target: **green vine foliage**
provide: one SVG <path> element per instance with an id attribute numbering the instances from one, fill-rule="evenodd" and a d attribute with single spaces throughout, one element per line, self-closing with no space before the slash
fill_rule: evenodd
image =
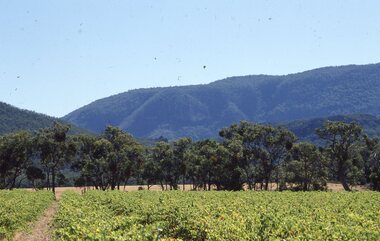
<path id="1" fill-rule="evenodd" d="M 181 192 L 126 192 L 114 191 L 104 192 L 90 191 L 83 195 L 70 192 L 64 193 L 56 220 L 56 240 L 188 240 L 333 240 L 380 240 L 380 193 L 371 192 L 353 193 L 307 192 Z"/>
<path id="2" fill-rule="evenodd" d="M 11 191 L 5 190 L 0 190 L 0 240 L 5 237 L 7 240 L 11 240 L 15 232 L 21 230 L 27 229 L 30 223 L 38 219 L 38 218 L 42 213 L 52 202 L 54 197 L 52 192 L 44 191 L 36 191 L 38 192 L 23 190 L 15 190 Z"/>

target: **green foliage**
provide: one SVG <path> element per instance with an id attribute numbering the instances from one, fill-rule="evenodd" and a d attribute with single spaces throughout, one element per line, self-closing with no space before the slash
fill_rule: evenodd
<path id="1" fill-rule="evenodd" d="M 369 181 L 370 184 L 373 190 L 380 191 L 380 140 L 378 139 L 374 139 L 370 140 L 367 140 L 367 149 L 364 150 L 368 153 L 366 165 L 366 173 L 368 177 Z"/>
<path id="2" fill-rule="evenodd" d="M 35 166 L 28 166 L 26 169 L 26 173 L 25 173 L 27 178 L 32 184 L 33 188 L 38 189 L 43 187 L 42 181 L 46 178 L 46 176 L 42 169 L 39 168 Z"/>
<path id="3" fill-rule="evenodd" d="M 60 173 L 64 166 L 72 160 L 76 153 L 76 146 L 74 141 L 72 137 L 67 135 L 70 128 L 70 126 L 61 124 L 56 122 L 52 127 L 39 130 L 39 131 L 36 137 L 36 146 L 38 155 L 41 163 L 47 171 L 47 176 L 51 175 L 52 179 L 51 181 L 52 187 L 52 191 L 55 192 L 56 182 L 56 178 Z"/>
<path id="4" fill-rule="evenodd" d="M 290 184 L 290 189 L 295 190 L 309 191 L 312 190 L 326 190 L 327 187 L 328 173 L 326 158 L 321 154 L 315 145 L 308 143 L 302 142 L 294 145 L 291 151 L 291 154 L 288 158 L 284 163 L 282 167 L 281 174 L 284 175 L 282 181 L 283 181 L 281 189 L 288 189 Z"/>
<path id="5" fill-rule="evenodd" d="M 221 130 L 220 135 L 224 140 L 225 144 L 231 148 L 234 144 L 233 150 L 238 150 L 239 153 L 232 152 L 233 154 L 231 158 L 234 162 L 238 162 L 240 168 L 244 171 L 246 178 L 244 181 L 248 184 L 250 189 L 257 181 L 265 182 L 265 189 L 268 190 L 269 184 L 273 179 L 273 175 L 276 171 L 278 173 L 281 165 L 289 153 L 289 151 L 296 140 L 296 138 L 294 134 L 286 129 L 279 127 L 275 127 L 268 125 L 261 125 L 243 121 L 239 125 L 235 124 Z M 276 182 L 278 182 L 278 176 Z"/>
<path id="6" fill-rule="evenodd" d="M 372 192 L 354 193 L 343 193 L 311 192 L 305 193 L 277 192 L 144 192 L 100 192 L 92 191 L 82 195 L 70 192 L 63 195 L 60 208 L 56 220 L 56 240 L 191 240 L 245 240 L 380 240 L 380 194 Z"/>
<path id="7" fill-rule="evenodd" d="M 11 189 L 16 187 L 16 183 L 17 179 L 24 171 L 28 165 L 30 165 L 32 154 L 32 137 L 29 133 L 25 132 L 16 133 L 0 136 L 0 189 L 4 189 L 6 188 Z"/>
<path id="8" fill-rule="evenodd" d="M 51 203 L 53 199 L 53 196 L 51 192 L 43 191 L 39 191 L 35 192 L 23 190 L 6 191 L 2 190 L 0 193 L 0 239 L 5 238 L 11 240 L 15 232 L 22 229 L 27 229 L 30 222 L 35 221 L 42 213 Z"/>
<path id="9" fill-rule="evenodd" d="M 143 163 L 144 146 L 140 144 L 130 135 L 117 128 L 110 126 L 108 126 L 101 137 L 85 136 L 79 136 L 77 139 L 79 159 L 73 164 L 73 169 L 80 171 L 81 176 L 77 183 L 83 185 L 91 185 L 99 189 L 105 190 L 109 188 L 113 189 L 120 188 L 120 185 L 125 184 L 133 176 L 139 176 L 138 172 Z"/>
<path id="10" fill-rule="evenodd" d="M 177 189 L 178 187 L 179 178 L 180 174 L 179 163 L 177 163 L 174 157 L 174 152 L 172 147 L 169 143 L 163 142 L 159 142 L 151 149 L 151 155 L 152 161 L 159 165 L 159 171 L 157 174 L 159 175 L 158 179 L 160 182 L 164 182 L 169 185 L 170 185 L 170 189 Z"/>
<path id="11" fill-rule="evenodd" d="M 194 189 L 198 189 L 211 190 L 213 184 L 218 190 L 227 189 L 227 190 L 236 189 L 240 190 L 242 186 L 241 185 L 239 176 L 235 181 L 233 175 L 230 174 L 236 171 L 231 168 L 232 164 L 232 160 L 228 161 L 229 155 L 228 150 L 221 144 L 213 140 L 203 140 L 195 143 L 187 154 L 188 166 L 188 177 L 193 181 Z"/>
<path id="12" fill-rule="evenodd" d="M 308 143 L 296 143 L 296 136 L 284 127 L 256 124 L 244 121 L 220 130 L 221 142 L 209 139 L 193 142 L 189 137 L 170 142 L 161 141 L 150 147 L 143 146 L 134 137 L 118 128 L 109 125 L 100 137 L 86 135 L 68 136 L 69 127 L 58 123 L 50 128 L 42 129 L 33 137 L 29 133 L 21 132 L 0 137 L 0 188 L 15 188 L 17 180 L 22 180 L 24 174 L 36 189 L 42 187 L 46 176 L 46 187 L 55 191 L 55 186 L 68 183 L 67 172 L 70 164 L 77 177 L 70 176 L 77 186 L 94 186 L 97 190 L 118 189 L 129 181 L 150 187 L 155 184 L 160 184 L 163 189 L 177 190 L 181 185 L 192 184 L 194 190 L 241 190 L 246 187 L 251 190 L 263 189 L 268 190 L 271 183 L 277 183 L 277 189 L 307 190 L 325 190 L 327 180 L 340 181 L 346 190 L 350 190 L 350 185 L 361 184 L 370 184 L 373 189 L 378 190 L 379 177 L 378 150 L 379 139 L 368 138 L 357 123 L 326 122 L 323 128 L 317 130 L 322 146 L 318 147 Z"/>
<path id="13" fill-rule="evenodd" d="M 323 128 L 316 130 L 318 136 L 325 142 L 326 148 L 322 151 L 328 159 L 330 171 L 342 184 L 346 191 L 350 190 L 349 184 L 353 185 L 357 183 L 359 178 L 363 175 L 363 171 L 364 163 L 360 151 L 361 143 L 364 137 L 362 127 L 355 123 L 354 122 L 349 124 L 342 122 L 331 122 L 329 121 L 325 123 Z"/>

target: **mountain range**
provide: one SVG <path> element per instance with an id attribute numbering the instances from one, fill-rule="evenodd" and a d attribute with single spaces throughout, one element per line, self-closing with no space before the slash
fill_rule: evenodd
<path id="1" fill-rule="evenodd" d="M 366 133 L 370 136 L 380 136 L 380 118 L 372 115 L 364 114 L 351 114 L 347 115 L 339 115 L 320 118 L 315 118 L 304 120 L 299 120 L 288 122 L 268 123 L 277 126 L 282 126 L 294 132 L 300 141 L 309 141 L 318 144 L 318 138 L 316 135 L 315 130 L 322 127 L 327 120 L 332 121 L 342 121 L 348 123 L 355 122 L 361 125 Z M 22 130 L 35 131 L 41 128 L 49 127 L 56 121 L 66 124 L 70 124 L 62 120 L 45 115 L 34 112 L 33 111 L 23 110 L 7 104 L 0 102 L 0 135 Z M 139 141 L 149 146 L 153 145 L 157 141 L 165 141 L 165 138 L 162 137 L 157 139 L 138 138 Z M 88 131 L 71 124 L 71 129 L 70 134 L 93 134 Z M 216 132 L 214 135 L 209 137 L 218 137 Z"/>
<path id="2" fill-rule="evenodd" d="M 187 136 L 197 139 L 217 136 L 218 132 L 221 128 L 241 120 L 245 120 L 261 123 L 280 123 L 339 115 L 354 114 L 362 113 L 372 115 L 375 119 L 380 113 L 380 64 L 371 64 L 367 65 L 353 65 L 321 68 L 294 74 L 277 76 L 269 75 L 255 75 L 232 77 L 202 85 L 140 89 L 133 90 L 96 101 L 76 110 L 61 119 L 96 133 L 100 132 L 109 124 L 120 127 L 137 137 L 152 138 L 164 137 L 170 139 Z"/>

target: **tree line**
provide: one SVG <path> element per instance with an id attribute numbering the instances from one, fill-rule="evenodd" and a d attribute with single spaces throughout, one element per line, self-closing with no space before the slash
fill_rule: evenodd
<path id="1" fill-rule="evenodd" d="M 152 146 L 143 145 L 131 135 L 116 127 L 108 126 L 101 135 L 68 135 L 70 126 L 56 123 L 51 127 L 33 133 L 22 131 L 0 136 L 0 189 L 11 189 L 19 187 L 21 183 L 26 181 L 35 188 L 47 188 L 55 192 L 55 187 L 65 180 L 64 170 L 70 170 L 74 177 L 76 186 L 91 186 L 99 190 L 118 189 L 132 181 L 140 185 L 146 185 L 149 190 L 152 185 L 160 185 L 163 190 L 171 190 L 184 189 L 185 185 L 191 185 L 193 190 L 269 190 L 273 183 L 277 190 L 294 190 L 299 191 L 326 190 L 328 181 L 338 181 L 349 192 L 354 184 L 367 184 L 374 190 L 380 191 L 380 138 L 369 138 L 357 123 L 332 122 L 327 121 L 322 128 L 315 130 L 322 144 L 317 146 L 307 142 L 299 142 L 292 132 L 282 127 L 258 124 L 243 121 L 222 129 L 219 134 L 220 140 L 208 139 L 193 142 L 190 138 L 182 138 L 171 142 L 159 141 Z"/>

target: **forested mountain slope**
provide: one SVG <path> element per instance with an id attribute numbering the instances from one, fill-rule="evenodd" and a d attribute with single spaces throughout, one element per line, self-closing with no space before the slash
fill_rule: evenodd
<path id="1" fill-rule="evenodd" d="M 101 132 L 107 124 L 118 126 L 138 137 L 156 138 L 162 136 L 171 139 L 184 136 L 189 136 L 198 139 L 217 135 L 218 130 L 234 122 L 245 120 L 256 122 L 274 123 L 344 114 L 361 113 L 380 115 L 380 64 L 372 64 L 370 65 L 354 65 L 322 68 L 295 74 L 279 76 L 255 75 L 228 78 L 205 85 L 143 89 L 133 90 L 93 102 L 67 115 L 63 119 L 79 126 L 95 132 Z"/>
<path id="2" fill-rule="evenodd" d="M 5 103 L 0 102 L 0 134 L 4 134 L 22 130 L 34 131 L 43 128 L 49 127 L 56 121 L 63 123 L 68 123 L 64 121 L 42 114 L 37 113 L 32 111 L 24 110 L 15 107 Z M 87 131 L 82 129 L 72 125 L 72 133 L 90 133 Z"/>
<path id="3" fill-rule="evenodd" d="M 355 122 L 362 126 L 364 131 L 371 137 L 378 136 L 380 137 L 380 119 L 372 115 L 362 114 L 354 114 L 352 115 L 340 115 L 332 116 L 321 118 L 316 118 L 305 120 L 298 120 L 283 124 L 275 124 L 278 125 L 283 126 L 296 134 L 300 141 L 307 141 L 312 142 L 318 144 L 319 140 L 316 134 L 316 128 L 322 128 L 324 123 L 327 121 L 340 121 L 348 123 Z"/>

